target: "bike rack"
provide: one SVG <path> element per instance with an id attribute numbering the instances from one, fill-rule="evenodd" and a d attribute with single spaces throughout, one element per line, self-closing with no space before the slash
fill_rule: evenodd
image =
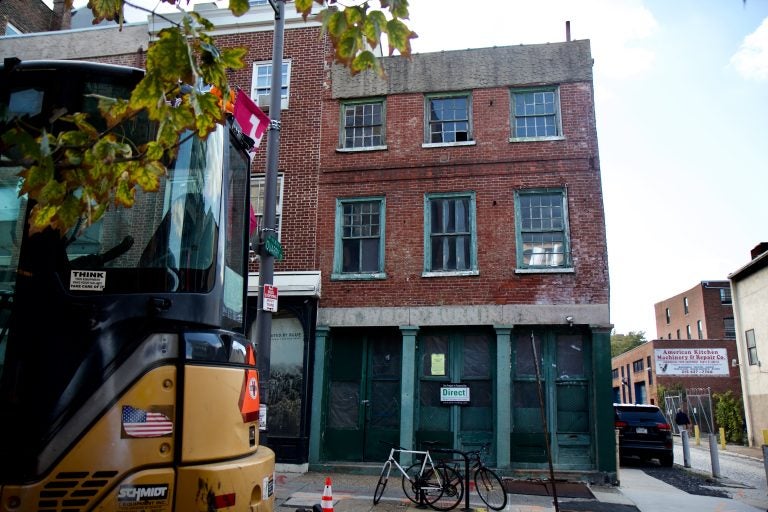
<path id="1" fill-rule="evenodd" d="M 470 474 L 469 467 L 469 457 L 467 453 L 463 451 L 452 449 L 435 448 L 430 450 L 430 452 L 439 453 L 445 453 L 453 455 L 461 455 L 464 461 L 464 487 L 465 507 L 461 510 L 465 512 L 471 512 L 470 503 L 470 493 L 469 478 Z"/>

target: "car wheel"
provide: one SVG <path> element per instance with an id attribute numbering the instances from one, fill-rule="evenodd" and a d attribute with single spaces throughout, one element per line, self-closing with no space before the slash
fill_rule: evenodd
<path id="1" fill-rule="evenodd" d="M 673 455 L 671 454 L 669 455 L 665 455 L 660 457 L 660 462 L 661 466 L 666 467 L 672 467 L 673 465 Z"/>

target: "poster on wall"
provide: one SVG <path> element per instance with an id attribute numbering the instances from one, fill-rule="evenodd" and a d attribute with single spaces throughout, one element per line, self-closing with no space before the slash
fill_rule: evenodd
<path id="1" fill-rule="evenodd" d="M 662 376 L 666 375 L 687 376 L 729 376 L 727 348 L 668 348 L 666 349 L 655 349 L 655 362 L 657 375 Z"/>

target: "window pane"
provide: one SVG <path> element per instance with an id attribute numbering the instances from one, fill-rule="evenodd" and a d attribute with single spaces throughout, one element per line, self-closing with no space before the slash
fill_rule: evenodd
<path id="1" fill-rule="evenodd" d="M 519 199 L 521 243 L 523 266 L 553 267 L 566 266 L 569 261 L 565 233 L 565 218 L 562 193 L 549 193 L 545 194 L 520 194 Z"/>
<path id="2" fill-rule="evenodd" d="M 513 93 L 514 109 L 514 137 L 533 137 L 554 136 L 558 135 L 556 119 L 555 91 L 539 91 L 535 92 Z"/>
<path id="3" fill-rule="evenodd" d="M 341 239 L 342 256 L 341 271 L 353 273 L 366 272 L 376 272 L 380 271 L 379 261 L 381 236 L 381 200 L 370 201 L 348 202 L 342 204 L 341 225 Z"/>
<path id="4" fill-rule="evenodd" d="M 370 147 L 383 144 L 382 134 L 383 132 L 383 102 L 348 105 L 344 107 L 344 148 Z"/>
<path id="5" fill-rule="evenodd" d="M 429 99 L 429 142 L 436 143 L 460 142 L 471 140 L 469 133 L 469 97 L 438 98 Z"/>

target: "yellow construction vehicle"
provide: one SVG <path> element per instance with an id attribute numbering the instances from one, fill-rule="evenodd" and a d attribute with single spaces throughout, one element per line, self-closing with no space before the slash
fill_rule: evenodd
<path id="1" fill-rule="evenodd" d="M 259 443 L 259 400 L 254 345 L 245 336 L 248 323 L 246 312 L 250 167 L 248 139 L 231 126 L 221 125 L 205 139 L 181 136 L 179 153 L 157 193 L 138 193 L 133 208 L 111 208 L 100 221 L 85 228 L 76 225 L 65 237 L 50 229 L 30 236 L 27 220 L 33 201 L 19 195 L 19 168 L 7 165 L 11 157 L 0 150 L 0 512 L 41 511 L 273 511 L 275 453 Z M 0 70 L 0 103 L 4 120 L 22 115 L 28 124 L 56 131 L 55 112 L 94 112 L 93 94 L 126 98 L 144 72 L 137 69 L 88 62 L 7 62 Z M 152 131 L 151 123 L 135 120 L 130 131 Z"/>

